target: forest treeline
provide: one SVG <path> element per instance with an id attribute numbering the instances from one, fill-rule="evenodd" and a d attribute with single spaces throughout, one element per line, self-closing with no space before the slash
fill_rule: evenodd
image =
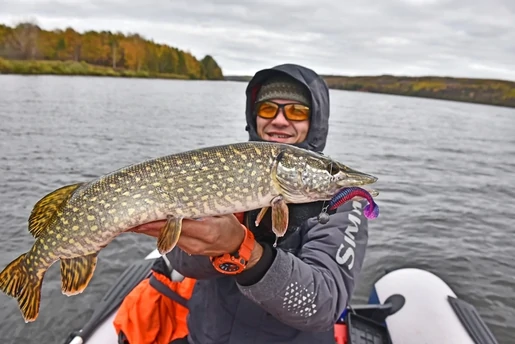
<path id="1" fill-rule="evenodd" d="M 334 89 L 398 95 L 419 97 L 475 103 L 511 107 L 515 107 L 515 82 L 500 80 L 427 76 L 425 77 L 405 77 L 388 75 L 374 76 L 364 76 L 356 77 L 344 76 L 322 75 L 329 88 Z M 226 76 L 225 79 L 235 81 L 243 81 L 247 82 L 252 77 L 248 76 Z"/>
<path id="2" fill-rule="evenodd" d="M 500 80 L 444 77 L 429 76 L 423 77 L 405 77 L 386 75 L 381 76 L 359 77 L 329 76 L 323 76 L 330 88 L 337 89 L 410 96 L 459 101 L 500 106 L 515 107 L 515 82 Z"/>
<path id="3" fill-rule="evenodd" d="M 200 61 L 189 52 L 144 38 L 138 34 L 123 34 L 119 32 L 99 31 L 89 31 L 80 33 L 71 28 L 50 31 L 42 29 L 33 23 L 25 22 L 12 27 L 0 23 L 0 74 L 49 74 L 171 78 L 178 79 L 234 80 L 243 81 L 251 80 L 249 76 L 224 76 L 220 67 L 211 55 L 207 55 Z M 511 107 L 515 107 L 515 82 L 500 80 L 442 77 L 431 76 L 423 77 L 405 77 L 388 75 L 351 77 L 345 76 L 323 75 L 329 88 L 345 90 L 451 100 Z"/>
<path id="4" fill-rule="evenodd" d="M 207 55 L 200 61 L 190 53 L 164 44 L 160 44 L 144 38 L 138 34 L 124 34 L 119 32 L 99 31 L 89 31 L 80 33 L 69 27 L 64 30 L 57 29 L 52 31 L 44 30 L 32 23 L 25 22 L 12 27 L 0 23 L 0 73 L 29 74 L 61 74 L 72 75 L 76 74 L 151 77 L 163 77 L 189 79 L 223 80 L 224 76 L 220 67 L 211 55 Z"/>

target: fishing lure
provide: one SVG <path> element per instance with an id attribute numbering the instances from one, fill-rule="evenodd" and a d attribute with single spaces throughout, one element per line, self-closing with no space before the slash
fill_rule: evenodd
<path id="1" fill-rule="evenodd" d="M 355 197 L 359 196 L 365 198 L 368 202 L 363 211 L 364 215 L 369 219 L 374 219 L 378 217 L 379 213 L 379 208 L 377 204 L 373 199 L 369 192 L 362 188 L 358 187 L 347 187 L 341 189 L 334 195 L 330 201 L 328 206 L 324 207 L 324 208 L 318 218 L 319 222 L 323 224 L 329 222 L 329 216 L 327 213 L 327 209 L 332 210 L 336 209 L 344 203 Z"/>

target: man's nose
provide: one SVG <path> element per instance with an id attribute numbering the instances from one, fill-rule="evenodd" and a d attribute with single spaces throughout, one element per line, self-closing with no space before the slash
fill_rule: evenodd
<path id="1" fill-rule="evenodd" d="M 287 119 L 284 115 L 283 109 L 279 109 L 277 116 L 273 119 L 272 123 L 275 125 L 281 126 L 285 126 L 289 125 L 289 121 Z"/>

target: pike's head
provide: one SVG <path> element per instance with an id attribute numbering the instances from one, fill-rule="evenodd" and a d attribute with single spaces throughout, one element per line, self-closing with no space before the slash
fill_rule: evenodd
<path id="1" fill-rule="evenodd" d="M 375 183 L 378 179 L 373 176 L 353 169 L 341 163 L 321 154 L 297 148 L 287 148 L 278 154 L 275 160 L 275 166 L 273 170 L 273 176 L 282 194 L 288 202 L 299 203 L 331 199 L 336 192 L 345 187 L 360 186 Z"/>

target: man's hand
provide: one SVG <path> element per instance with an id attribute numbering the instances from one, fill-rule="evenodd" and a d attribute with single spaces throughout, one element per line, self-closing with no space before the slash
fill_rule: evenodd
<path id="1" fill-rule="evenodd" d="M 182 228 L 180 237 L 178 241 L 177 246 L 187 253 L 193 255 L 217 256 L 226 253 L 234 252 L 238 250 L 242 243 L 244 238 L 244 230 L 241 224 L 233 214 L 220 216 L 208 217 L 197 220 L 184 219 L 182 223 Z M 130 229 L 131 232 L 143 233 L 154 237 L 158 237 L 166 222 L 165 220 L 149 223 Z M 257 241 L 253 251 L 247 268 L 253 267 L 261 257 L 263 249 Z"/>

